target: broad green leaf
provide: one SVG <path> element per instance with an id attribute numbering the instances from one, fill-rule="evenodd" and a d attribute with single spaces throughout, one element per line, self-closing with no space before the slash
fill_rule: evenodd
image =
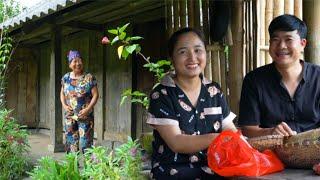
<path id="1" fill-rule="evenodd" d="M 111 45 L 112 45 L 119 40 L 119 37 L 117 36 L 112 40 Z"/>
<path id="2" fill-rule="evenodd" d="M 141 46 L 138 44 L 137 44 L 135 52 L 136 52 L 137 55 L 141 50 Z"/>
<path id="3" fill-rule="evenodd" d="M 122 53 L 122 57 L 124 58 L 125 61 L 129 55 L 129 53 L 126 48 L 127 46 L 123 49 Z"/>
<path id="4" fill-rule="evenodd" d="M 111 34 L 118 35 L 118 31 L 115 29 L 111 29 L 107 31 Z"/>
<path id="5" fill-rule="evenodd" d="M 121 59 L 122 52 L 123 50 L 123 46 L 119 46 L 117 50 L 119 59 Z"/>
<path id="6" fill-rule="evenodd" d="M 130 39 L 131 41 L 136 40 L 144 39 L 142 38 L 144 37 L 136 36 L 132 36 L 134 37 L 130 37 Z"/>
<path id="7" fill-rule="evenodd" d="M 136 44 L 134 44 L 132 45 L 126 46 L 126 50 L 130 53 L 128 54 L 132 54 L 132 53 L 136 48 Z"/>
<path id="8" fill-rule="evenodd" d="M 126 38 L 126 33 L 125 32 L 121 32 L 119 36 L 120 41 L 121 40 L 124 40 L 125 36 Z"/>
<path id="9" fill-rule="evenodd" d="M 128 97 L 129 96 L 122 96 L 121 99 L 120 106 L 123 105 L 123 104 Z"/>
<path id="10" fill-rule="evenodd" d="M 119 29 L 119 33 L 122 33 L 127 27 L 130 23 L 128 23 L 126 24 Z"/>
<path id="11" fill-rule="evenodd" d="M 161 66 L 166 65 L 171 65 L 171 62 L 167 60 L 160 60 L 156 62 L 157 64 Z"/>

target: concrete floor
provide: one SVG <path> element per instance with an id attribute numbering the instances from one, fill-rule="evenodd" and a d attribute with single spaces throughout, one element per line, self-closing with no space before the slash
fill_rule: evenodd
<path id="1" fill-rule="evenodd" d="M 54 153 L 49 151 L 48 148 L 49 143 L 50 145 L 50 137 L 47 135 L 43 133 L 35 132 L 30 132 L 29 138 L 29 143 L 31 147 L 30 150 L 29 155 L 30 159 L 31 157 L 32 163 L 37 163 L 38 159 L 39 159 L 44 156 L 50 156 L 55 158 L 56 159 L 60 159 L 64 157 L 65 153 L 65 152 Z"/>

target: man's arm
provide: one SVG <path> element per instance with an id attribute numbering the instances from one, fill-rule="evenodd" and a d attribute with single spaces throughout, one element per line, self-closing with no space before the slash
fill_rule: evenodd
<path id="1" fill-rule="evenodd" d="M 243 134 L 244 135 L 248 137 L 253 137 L 270 135 L 274 135 L 278 134 L 284 136 L 291 136 L 297 134 L 296 131 L 292 131 L 292 129 L 284 122 L 279 123 L 276 127 L 270 128 L 261 128 L 258 126 L 243 126 L 241 127 Z"/>

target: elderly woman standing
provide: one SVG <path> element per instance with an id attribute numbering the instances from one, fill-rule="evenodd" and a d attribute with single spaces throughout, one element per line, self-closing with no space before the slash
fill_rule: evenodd
<path id="1" fill-rule="evenodd" d="M 217 179 L 221 178 L 213 173 L 207 166 L 207 161 L 206 150 L 212 141 L 222 130 L 229 129 L 236 131 L 236 126 L 232 123 L 235 116 L 230 110 L 218 84 L 203 77 L 203 73 L 206 63 L 206 50 L 204 40 L 202 35 L 199 31 L 189 28 L 184 28 L 174 33 L 169 40 L 168 48 L 170 57 L 174 66 L 175 72 L 166 75 L 161 82 L 151 93 L 148 123 L 154 128 L 154 135 L 151 177 L 153 179 Z"/>
<path id="2" fill-rule="evenodd" d="M 75 50 L 70 50 L 68 54 L 68 59 L 69 67 L 72 71 L 65 74 L 61 81 L 62 85 L 60 94 L 60 98 L 63 108 L 65 111 L 64 115 L 66 147 L 66 152 L 76 152 L 80 150 L 83 153 L 85 149 L 91 147 L 93 143 L 94 119 L 93 112 L 93 108 L 97 101 L 99 95 L 98 94 L 97 83 L 95 78 L 92 74 L 84 72 L 83 62 L 81 56 L 79 52 Z"/>

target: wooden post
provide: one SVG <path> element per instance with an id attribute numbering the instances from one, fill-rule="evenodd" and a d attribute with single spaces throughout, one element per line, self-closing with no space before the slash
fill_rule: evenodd
<path id="1" fill-rule="evenodd" d="M 243 63 L 240 57 L 242 57 L 242 52 L 243 46 L 242 48 L 243 34 L 243 16 L 242 12 L 243 0 L 236 0 L 232 1 L 233 5 L 232 18 L 232 22 L 231 26 L 233 37 L 234 43 L 232 47 L 231 45 L 230 52 L 230 67 L 229 71 L 230 75 L 230 79 L 228 87 L 230 88 L 230 100 L 231 98 L 230 106 L 232 111 L 236 114 L 238 114 L 239 109 L 240 95 L 243 75 L 243 71 L 241 71 L 242 67 L 242 63 Z"/>
<path id="2" fill-rule="evenodd" d="M 180 24 L 182 28 L 185 27 L 187 27 L 187 20 L 186 22 L 187 16 L 187 6 L 186 2 L 187 4 L 186 0 L 181 0 L 179 1 L 180 13 Z"/>
<path id="3" fill-rule="evenodd" d="M 102 37 L 107 35 L 105 31 L 104 35 L 103 33 L 101 33 L 93 31 L 88 31 L 89 39 L 89 59 L 84 60 L 88 62 L 93 62 L 94 60 L 94 63 L 89 63 L 90 66 L 89 71 L 91 73 L 96 77 L 99 94 L 98 100 L 94 108 L 94 124 L 97 141 L 97 145 L 101 145 L 103 140 L 103 136 L 105 124 L 104 125 L 105 113 L 105 102 L 106 80 L 105 74 L 106 68 L 106 46 L 103 46 L 99 43 L 101 38 Z"/>
<path id="4" fill-rule="evenodd" d="M 301 19 L 302 19 L 302 13 L 303 15 L 302 11 L 303 7 L 302 9 L 303 5 L 302 0 L 294 0 L 294 15 Z"/>
<path id="5" fill-rule="evenodd" d="M 274 7 L 273 5 L 274 11 L 273 16 L 274 18 L 280 15 L 284 14 L 284 0 L 274 0 Z"/>
<path id="6" fill-rule="evenodd" d="M 49 121 L 51 123 L 50 128 L 50 135 L 51 143 L 48 147 L 49 151 L 56 152 L 60 152 L 64 151 L 63 139 L 62 132 L 63 128 L 62 121 L 62 106 L 60 100 L 61 78 L 61 71 L 62 67 L 61 60 L 62 55 L 61 54 L 61 27 L 53 25 L 51 33 L 51 44 L 50 67 L 50 80 L 49 78 L 50 87 L 49 106 L 50 110 Z"/>
<path id="7" fill-rule="evenodd" d="M 303 1 L 303 16 L 308 28 L 308 37 L 307 35 L 308 45 L 306 49 L 305 48 L 305 52 L 306 60 L 307 60 L 313 63 L 320 65 L 320 33 L 319 35 L 320 29 L 320 23 L 318 17 L 320 17 L 320 1 L 318 0 L 306 0 L 308 1 Z"/>

